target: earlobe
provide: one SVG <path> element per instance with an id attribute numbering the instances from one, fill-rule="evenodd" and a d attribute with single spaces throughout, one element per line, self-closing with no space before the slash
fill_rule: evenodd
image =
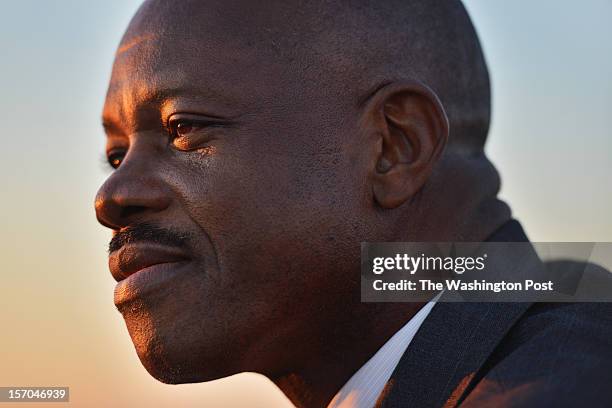
<path id="1" fill-rule="evenodd" d="M 379 137 L 375 169 L 373 168 L 372 186 L 373 196 L 378 205 L 384 208 L 396 208 L 415 195 L 427 181 L 447 142 L 448 134 L 448 121 L 441 103 L 433 91 L 419 82 L 411 81 L 390 84 L 380 89 L 374 94 L 366 108 L 366 114 L 370 115 L 376 132 Z"/>

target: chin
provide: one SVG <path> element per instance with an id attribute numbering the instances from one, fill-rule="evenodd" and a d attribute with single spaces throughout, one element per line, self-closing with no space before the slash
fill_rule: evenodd
<path id="1" fill-rule="evenodd" d="M 200 319 L 190 319 L 186 313 L 155 313 L 156 308 L 148 309 L 143 304 L 137 305 L 133 304 L 121 310 L 129 333 L 140 361 L 152 377 L 166 384 L 174 384 L 193 383 L 211 381 L 238 373 L 227 368 L 234 366 L 234 362 L 228 357 L 234 354 L 230 352 L 227 337 L 224 342 L 214 341 L 215 338 L 224 338 L 211 327 L 204 331 L 205 322 Z"/>
<path id="2" fill-rule="evenodd" d="M 195 371 L 180 364 L 168 364 L 168 361 L 165 356 L 150 355 L 139 356 L 140 360 L 147 371 L 152 377 L 161 382 L 167 384 L 176 384 L 197 383 L 215 380 L 224 377 L 212 374 L 206 375 L 200 371 Z"/>
<path id="3" fill-rule="evenodd" d="M 221 360 L 223 352 L 212 355 L 207 355 L 205 347 L 192 341 L 185 337 L 177 337 L 181 330 L 168 332 L 160 328 L 154 328 L 145 332 L 140 329 L 135 330 L 137 335 L 132 334 L 134 330 L 129 327 L 133 324 L 128 324 L 129 331 L 138 356 L 142 364 L 151 376 L 160 381 L 167 384 L 175 384 L 194 383 L 210 381 L 226 377 L 236 373 L 229 371 L 225 368 L 231 366 L 231 361 Z"/>

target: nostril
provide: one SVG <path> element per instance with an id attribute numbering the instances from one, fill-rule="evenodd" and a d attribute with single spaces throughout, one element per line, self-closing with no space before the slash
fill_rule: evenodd
<path id="1" fill-rule="evenodd" d="M 122 208 L 121 207 L 120 217 L 123 219 L 128 219 L 133 216 L 144 212 L 148 209 L 144 206 L 140 206 L 130 205 L 131 206 L 126 206 Z"/>

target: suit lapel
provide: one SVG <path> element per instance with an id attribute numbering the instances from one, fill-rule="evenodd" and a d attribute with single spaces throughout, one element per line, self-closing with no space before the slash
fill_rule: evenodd
<path id="1" fill-rule="evenodd" d="M 382 407 L 431 407 L 454 406 L 470 383 L 473 376 L 513 324 L 529 307 L 530 303 L 438 303 L 421 327 L 391 377 L 391 388 Z"/>
<path id="2" fill-rule="evenodd" d="M 445 303 L 441 302 L 436 304 L 412 341 L 392 375 L 381 406 L 385 408 L 408 407 L 453 407 L 460 401 L 475 374 L 511 327 L 529 307 L 532 303 Z M 491 241 L 528 241 L 517 221 L 510 221 L 488 240 Z"/>

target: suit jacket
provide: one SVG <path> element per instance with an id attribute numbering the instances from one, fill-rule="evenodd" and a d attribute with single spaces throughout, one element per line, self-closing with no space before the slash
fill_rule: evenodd
<path id="1" fill-rule="evenodd" d="M 437 303 L 402 357 L 379 401 L 379 406 L 386 408 L 411 407 L 612 407 L 612 303 Z M 519 223 L 513 220 L 505 225 L 488 240 L 497 242 L 528 241 Z"/>

